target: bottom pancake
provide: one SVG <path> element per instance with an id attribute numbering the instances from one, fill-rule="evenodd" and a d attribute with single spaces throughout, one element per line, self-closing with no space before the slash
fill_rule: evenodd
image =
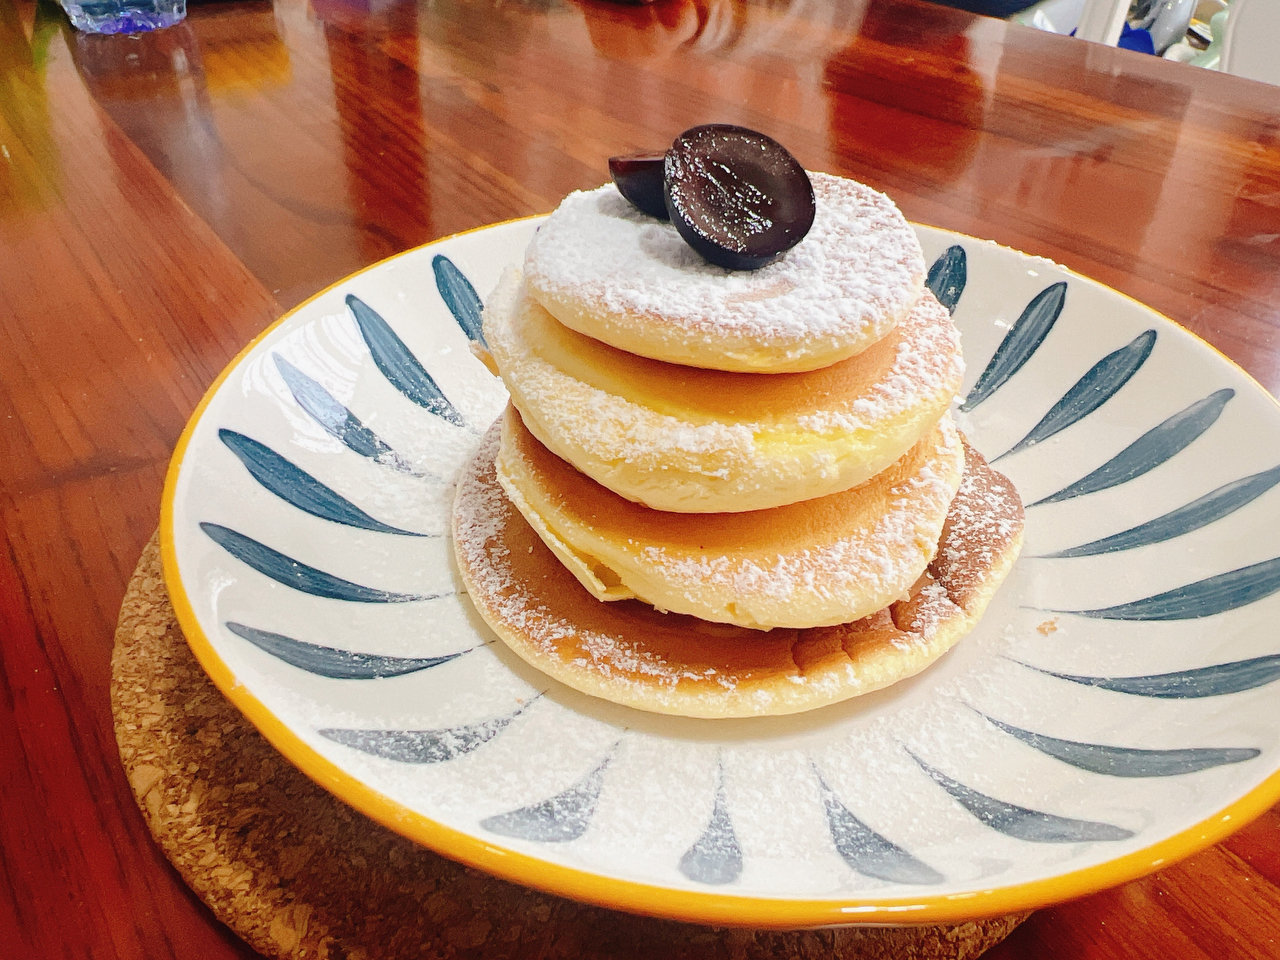
<path id="1" fill-rule="evenodd" d="M 454 509 L 454 539 L 461 575 L 478 613 L 515 653 L 544 673 L 584 693 L 650 712 L 708 718 L 780 715 L 809 710 L 877 690 L 922 671 L 973 628 L 1016 559 L 1022 542 L 1023 508 L 1014 486 L 966 444 L 964 478 L 949 512 L 935 558 L 908 597 L 856 622 L 828 627 L 760 631 L 659 612 L 637 600 L 602 602 L 591 595 L 552 553 L 506 497 L 494 474 L 501 430 L 495 424 L 460 479 Z"/>

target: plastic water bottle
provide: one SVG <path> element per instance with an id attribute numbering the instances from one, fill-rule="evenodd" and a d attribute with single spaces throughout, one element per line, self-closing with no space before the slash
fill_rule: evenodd
<path id="1" fill-rule="evenodd" d="M 62 0 L 62 4 L 74 27 L 84 32 L 101 34 L 124 33 L 138 33 L 171 26 L 183 20 L 186 14 L 186 0 L 77 0 Z"/>

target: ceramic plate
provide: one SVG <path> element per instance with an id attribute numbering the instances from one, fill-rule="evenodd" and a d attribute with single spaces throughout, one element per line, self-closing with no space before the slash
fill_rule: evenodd
<path id="1" fill-rule="evenodd" d="M 970 369 L 956 417 L 978 448 L 1015 482 L 1028 506 L 1024 554 L 976 631 L 922 675 L 870 696 L 795 717 L 724 721 L 665 718 L 610 705 L 550 682 L 497 643 L 460 591 L 448 536 L 453 482 L 506 402 L 504 388 L 468 350 L 479 333 L 479 303 L 508 263 L 518 262 L 537 221 L 526 219 L 450 238 L 377 264 L 303 303 L 252 344 L 211 388 L 181 440 L 166 485 L 162 530 L 166 578 L 184 633 L 213 680 L 289 759 L 355 808 L 440 852 L 527 885 L 614 907 L 700 922 L 789 927 L 853 922 L 938 921 L 1032 908 L 1127 880 L 1215 841 L 1280 798 L 1280 712 L 1275 709 L 1280 613 L 1280 411 L 1269 395 L 1230 362 L 1150 309 L 1049 262 L 970 238 L 920 227 L 933 290 L 954 312 Z"/>

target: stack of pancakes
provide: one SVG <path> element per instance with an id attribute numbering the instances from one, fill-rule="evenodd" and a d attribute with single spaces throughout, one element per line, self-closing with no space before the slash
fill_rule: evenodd
<path id="1" fill-rule="evenodd" d="M 914 232 L 889 199 L 854 181 L 813 173 L 817 215 L 807 237 L 778 261 L 754 272 L 734 272 L 710 265 L 686 246 L 673 227 L 634 210 L 612 185 L 569 196 L 537 231 L 521 269 L 509 271 L 485 306 L 484 333 L 512 402 L 459 483 L 453 528 L 461 573 L 478 612 L 515 652 L 545 673 L 581 691 L 642 709 L 697 717 L 733 717 L 800 712 L 874 690 L 921 671 L 973 627 L 1018 554 L 1023 507 L 1012 485 L 966 444 L 947 412 L 964 375 L 958 334 L 948 313 L 925 287 L 925 264 Z"/>

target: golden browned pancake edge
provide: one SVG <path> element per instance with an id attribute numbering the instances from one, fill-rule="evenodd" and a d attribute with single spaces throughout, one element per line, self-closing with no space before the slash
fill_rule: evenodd
<path id="1" fill-rule="evenodd" d="M 716 622 L 760 629 L 842 624 L 866 616 L 905 595 L 934 557 L 944 524 L 964 471 L 964 446 L 948 415 L 896 462 L 862 484 L 841 492 L 758 511 L 711 514 L 673 514 L 632 503 L 593 481 L 551 452 L 534 437 L 511 405 L 502 419 L 502 439 L 496 463 L 497 477 L 507 496 L 549 547 L 596 598 L 611 601 L 634 597 L 661 609 Z"/>
<path id="2" fill-rule="evenodd" d="M 549 449 L 583 473 L 627 499 L 663 511 L 696 514 L 761 510 L 832 494 L 863 483 L 899 459 L 944 416 L 961 385 L 963 372 L 959 335 L 947 310 L 927 291 L 900 324 L 857 356 L 818 370 L 786 374 L 733 373 L 687 367 L 631 355 L 563 326 L 531 296 L 518 271 L 509 270 L 485 303 L 484 330 L 495 364 L 528 429 Z"/>
<path id="3" fill-rule="evenodd" d="M 549 550 L 504 494 L 494 473 L 500 433 L 495 424 L 460 479 L 454 507 L 454 543 L 461 575 L 471 600 L 484 620 L 516 654 L 544 673 L 581 692 L 646 711 L 703 718 L 749 717 L 801 712 L 871 692 L 920 672 L 973 628 L 1016 559 L 1021 543 L 1024 509 L 1013 485 L 966 445 L 966 473 L 945 524 L 937 555 L 908 598 L 854 623 L 830 627 L 760 631 L 705 622 L 692 617 L 661 613 L 638 601 L 601 602 L 591 595 Z"/>

